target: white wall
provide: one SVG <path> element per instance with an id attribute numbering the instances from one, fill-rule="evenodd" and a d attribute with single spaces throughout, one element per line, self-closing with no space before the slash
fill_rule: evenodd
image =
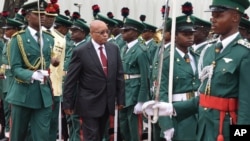
<path id="1" fill-rule="evenodd" d="M 63 14 L 66 9 L 70 10 L 72 14 L 74 11 L 78 11 L 78 7 L 74 6 L 74 3 L 77 3 L 82 4 L 81 9 L 81 17 L 85 19 L 89 23 L 92 19 L 93 21 L 92 9 L 92 5 L 97 4 L 99 5 L 101 11 L 100 13 L 104 15 L 105 15 L 110 11 L 114 14 L 115 18 L 123 20 L 122 19 L 121 12 L 120 12 L 123 7 L 127 7 L 131 10 L 130 11 L 129 17 L 134 19 L 139 20 L 139 16 L 142 14 L 146 15 L 146 22 L 150 24 L 152 24 L 156 26 L 160 26 L 162 22 L 162 16 L 160 11 L 163 5 L 165 5 L 166 0 L 58 0 L 58 5 L 59 3 L 60 7 L 61 14 Z M 212 2 L 212 0 L 187 0 L 193 4 L 193 11 L 194 15 L 203 19 L 208 20 L 209 20 L 211 12 L 203 12 L 208 9 Z M 188 1 L 186 0 L 178 0 L 177 3 L 177 16 L 182 15 L 181 10 L 181 5 L 186 2 Z M 5 0 L 0 0 L 0 8 L 2 8 Z M 171 12 L 174 8 L 170 8 L 170 17 L 172 17 L 172 12 Z M 172 7 L 172 1 L 174 0 L 170 0 L 169 5 Z M 250 17 L 250 9 L 249 9 L 245 12 L 247 12 Z M 49 1 L 51 0 L 46 0 Z"/>

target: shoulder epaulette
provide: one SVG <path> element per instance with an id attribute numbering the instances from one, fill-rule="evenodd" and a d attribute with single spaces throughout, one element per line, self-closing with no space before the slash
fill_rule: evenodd
<path id="1" fill-rule="evenodd" d="M 25 31 L 26 30 L 21 30 L 16 32 L 11 36 L 13 37 L 17 35 L 18 34 L 24 33 Z"/>
<path id="2" fill-rule="evenodd" d="M 236 42 L 239 44 L 244 46 L 248 48 L 250 48 L 250 43 L 247 41 L 243 39 L 240 39 Z"/>
<path id="3" fill-rule="evenodd" d="M 49 35 L 53 38 L 55 37 L 51 34 L 51 33 L 47 31 L 43 31 L 43 33 L 45 33 Z"/>

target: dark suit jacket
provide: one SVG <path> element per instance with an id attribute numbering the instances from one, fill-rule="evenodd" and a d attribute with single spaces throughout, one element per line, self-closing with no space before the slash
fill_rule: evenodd
<path id="1" fill-rule="evenodd" d="M 64 86 L 63 99 L 63 109 L 74 109 L 75 113 L 83 117 L 99 117 L 103 115 L 107 106 L 110 114 L 114 115 L 115 103 L 116 99 L 118 105 L 124 105 L 124 80 L 122 64 L 119 49 L 115 44 L 109 43 L 104 44 L 106 51 L 108 63 L 108 76 L 106 77 L 103 70 L 99 59 L 95 49 L 91 41 L 91 40 L 82 46 L 74 49 L 65 82 Z M 76 99 L 74 101 L 74 89 L 78 82 L 78 87 Z"/>

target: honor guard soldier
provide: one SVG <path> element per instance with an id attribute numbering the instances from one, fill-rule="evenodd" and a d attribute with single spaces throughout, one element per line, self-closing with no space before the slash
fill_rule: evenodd
<path id="1" fill-rule="evenodd" d="M 165 28 L 164 35 L 165 33 L 164 37 L 166 38 L 162 39 L 161 43 L 157 49 L 155 54 L 154 57 L 152 65 L 152 74 L 151 79 L 152 77 L 150 84 L 151 84 L 151 88 L 150 90 L 152 99 L 156 98 L 155 97 L 154 93 L 155 95 L 156 87 L 158 82 L 157 81 L 159 65 L 160 53 L 162 44 L 164 43 L 163 47 L 163 57 L 165 57 L 169 56 L 170 45 L 171 35 L 171 30 L 172 18 L 168 18 L 164 25 L 166 29 Z M 153 136 L 153 140 L 156 141 L 165 141 L 164 136 L 162 131 L 161 133 L 161 127 L 166 127 L 165 124 L 167 125 L 169 123 L 165 122 L 161 122 L 161 126 L 159 125 L 159 121 L 156 121 L 158 122 L 152 125 Z M 160 120 L 165 120 L 163 119 L 168 117 L 160 117 Z M 163 41 L 164 39 L 164 42 Z"/>
<path id="2" fill-rule="evenodd" d="M 113 29 L 111 32 L 112 32 L 112 34 L 114 37 L 116 43 L 120 49 L 121 51 L 121 49 L 126 43 L 123 39 L 121 33 L 122 32 L 121 28 L 122 28 L 124 23 L 122 23 L 124 22 L 118 19 L 112 19 L 114 20 L 118 23 Z"/>
<path id="3" fill-rule="evenodd" d="M 56 18 L 55 20 L 54 27 L 54 31 L 56 32 L 63 37 L 65 41 L 65 45 L 64 52 L 66 55 L 66 50 L 68 47 L 68 43 L 67 43 L 68 41 L 66 36 L 68 33 L 69 29 L 72 25 L 73 24 L 71 20 L 67 17 L 63 15 L 59 14 Z M 62 112 L 64 111 L 58 111 L 60 115 L 61 114 L 62 114 L 61 121 L 59 119 L 59 124 L 63 124 L 61 125 L 62 129 L 61 129 L 62 131 L 62 135 L 64 140 L 66 141 L 68 138 L 68 130 L 66 117 L 64 113 Z M 63 75 L 62 73 L 63 78 L 62 83 L 63 83 L 65 75 L 66 74 L 64 68 L 64 61 L 65 57 L 66 57 L 64 54 L 64 58 L 60 58 L 64 60 L 62 60 L 59 62 L 63 63 L 63 66 L 61 66 L 63 70 Z"/>
<path id="4" fill-rule="evenodd" d="M 124 23 L 124 27 L 122 32 L 122 36 L 126 44 L 122 49 L 121 53 L 123 64 L 125 83 L 125 108 L 121 109 L 119 114 L 120 114 L 119 118 L 120 122 L 120 128 L 121 134 L 124 140 L 129 141 L 139 141 L 142 134 L 143 127 L 142 126 L 142 112 L 141 107 L 143 103 L 149 99 L 149 86 L 148 77 L 149 63 L 146 49 L 145 45 L 140 42 L 138 38 L 144 29 L 144 25 L 138 21 L 128 18 L 127 17 Z"/>
<path id="5" fill-rule="evenodd" d="M 27 1 L 22 7 L 27 13 L 25 17 L 28 23 L 27 28 L 13 35 L 10 44 L 9 54 L 10 66 L 12 72 L 14 77 L 14 80 L 6 98 L 6 101 L 12 105 L 11 110 L 11 121 L 12 122 L 10 139 L 14 141 L 24 141 L 27 134 L 28 127 L 30 127 L 32 140 L 37 141 L 49 141 L 49 131 L 51 116 L 51 111 L 53 102 L 51 84 L 50 82 L 48 68 L 49 70 L 50 63 L 54 63 L 51 58 L 51 51 L 54 45 L 54 41 L 53 36 L 45 32 L 41 32 L 40 21 L 39 17 L 41 17 L 44 13 L 44 1 Z"/>
<path id="6" fill-rule="evenodd" d="M 198 65 L 198 55 L 193 52 L 189 49 L 193 45 L 194 39 L 194 19 L 192 19 L 190 15 L 183 15 L 185 16 L 180 16 L 176 18 L 176 23 L 175 48 L 174 58 L 173 81 L 173 102 L 177 103 L 181 101 L 185 101 L 193 97 L 197 96 L 197 90 L 199 86 L 200 82 L 198 78 L 197 63 Z M 172 119 L 166 118 L 161 119 L 162 117 L 159 118 L 159 124 L 164 134 L 164 137 L 167 141 L 171 139 L 173 134 L 173 140 L 178 141 L 176 140 L 181 140 L 196 141 L 196 132 L 197 120 L 195 115 L 193 115 L 184 120 L 180 121 L 174 121 L 172 124 Z M 169 47 L 167 53 L 164 57 L 162 72 L 160 91 L 160 101 L 168 101 L 168 96 L 169 92 L 168 89 L 169 83 L 170 49 Z M 195 130 L 187 130 L 191 128 Z"/>
<path id="7" fill-rule="evenodd" d="M 189 116 L 198 112 L 198 121 L 197 140 L 202 141 L 230 141 L 230 125 L 250 125 L 250 111 L 249 113 L 250 102 L 249 91 L 250 77 L 249 73 L 250 67 L 250 48 L 249 43 L 244 40 L 240 34 L 238 28 L 243 13 L 248 8 L 250 4 L 248 0 L 213 0 L 209 10 L 212 14 L 211 23 L 212 24 L 211 28 L 215 34 L 219 34 L 218 40 L 202 51 L 198 66 L 199 76 L 201 80 L 201 84 L 199 88 L 199 96 L 184 102 L 174 103 L 174 104 L 162 102 L 155 103 L 154 101 L 146 102 L 143 108 L 147 114 L 152 115 L 153 108 L 159 108 L 159 116 L 176 116 L 177 119 L 183 119 L 189 117 Z"/>
<path id="8" fill-rule="evenodd" d="M 200 18 L 193 16 L 195 18 L 194 27 L 196 31 L 194 34 L 194 45 L 192 47 L 194 52 L 198 53 L 199 55 L 203 49 L 203 47 L 204 49 L 209 42 L 208 37 L 208 36 L 211 29 L 211 23 Z"/>
<path id="9" fill-rule="evenodd" d="M 5 125 L 2 125 L 3 128 L 2 132 L 5 132 L 5 136 L 8 138 L 9 138 L 10 130 L 10 115 L 11 111 L 9 103 L 5 100 L 6 97 L 10 90 L 10 86 L 13 82 L 13 75 L 10 69 L 9 58 L 9 52 L 8 52 L 10 48 L 10 42 L 12 35 L 19 31 L 23 25 L 23 23 L 14 19 L 8 18 L 7 17 L 5 26 L 1 27 L 4 29 L 4 36 L 7 41 L 6 42 L 3 48 L 1 57 L 2 56 L 1 60 L 2 62 L 0 71 L 3 72 L 4 78 L 2 81 L 3 91 L 3 103 L 5 119 Z"/>

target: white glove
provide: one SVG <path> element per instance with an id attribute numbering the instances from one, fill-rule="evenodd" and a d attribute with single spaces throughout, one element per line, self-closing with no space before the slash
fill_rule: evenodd
<path id="1" fill-rule="evenodd" d="M 145 102 L 142 107 L 142 110 L 148 115 L 153 116 L 154 114 L 154 110 L 158 110 L 157 109 L 159 110 L 158 113 L 159 116 L 172 116 L 173 114 L 173 105 L 171 103 L 161 102 L 156 102 L 152 100 L 151 101 Z"/>
<path id="2" fill-rule="evenodd" d="M 174 128 L 171 128 L 163 132 L 164 133 L 164 137 L 166 140 L 167 141 L 171 141 L 173 137 L 174 133 Z"/>
<path id="3" fill-rule="evenodd" d="M 37 80 L 43 82 L 44 78 L 45 77 L 49 76 L 49 74 L 47 70 L 39 70 L 35 71 L 32 75 L 32 79 Z"/>
<path id="4" fill-rule="evenodd" d="M 143 103 L 142 102 L 138 102 L 135 106 L 134 108 L 134 112 L 132 113 L 137 114 L 141 114 L 143 112 L 142 107 Z"/>

